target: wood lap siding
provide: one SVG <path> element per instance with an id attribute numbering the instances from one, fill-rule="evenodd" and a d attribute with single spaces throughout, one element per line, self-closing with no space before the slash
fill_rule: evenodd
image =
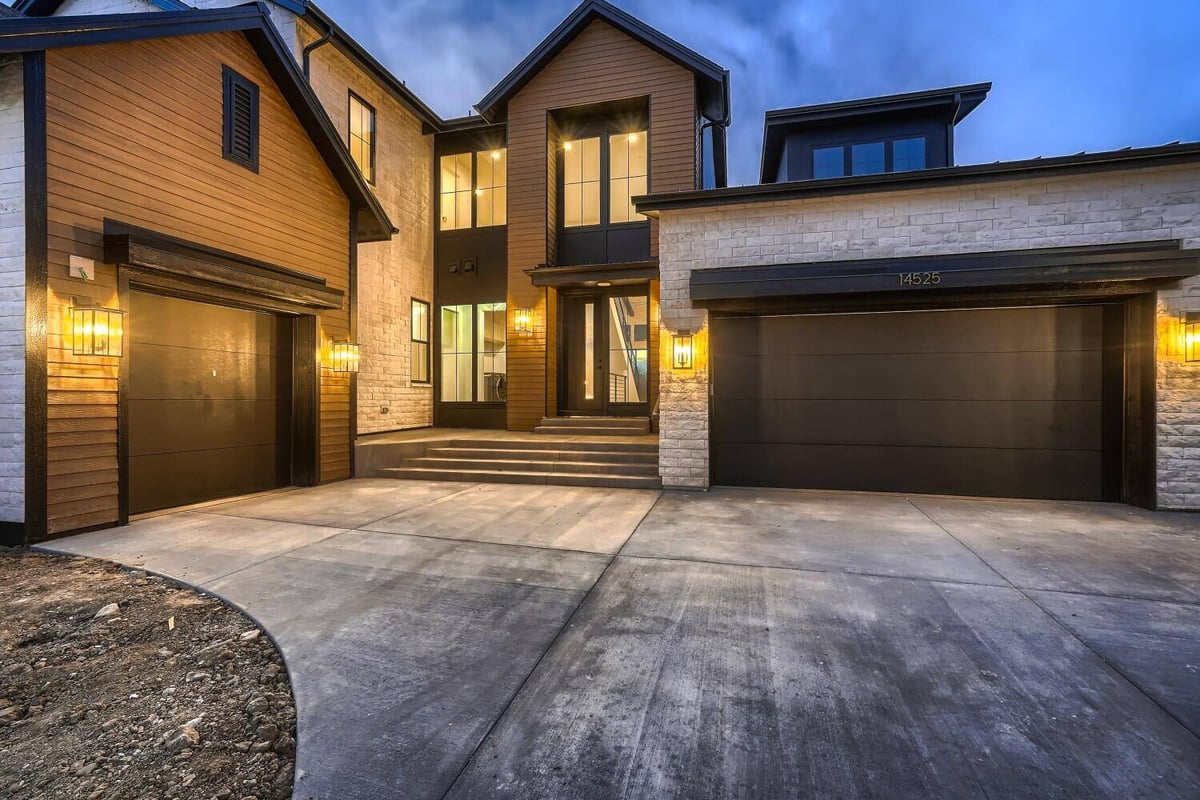
<path id="1" fill-rule="evenodd" d="M 69 297 L 91 298 L 111 308 L 118 305 L 116 267 L 99 266 L 95 282 L 86 284 L 68 277 L 68 257 L 73 254 L 102 261 L 102 227 L 106 217 L 325 278 L 331 287 L 348 290 L 349 204 L 303 129 L 244 37 L 236 32 L 50 51 L 47 58 L 49 269 L 48 294 L 48 512 L 50 533 L 108 524 L 118 519 L 117 432 L 118 360 L 71 355 Z M 222 158 L 222 69 L 225 64 L 260 86 L 259 173 Z M 349 381 L 323 373 L 321 391 L 321 480 L 348 478 L 350 461 Z M 348 308 L 320 315 L 324 341 L 349 336 Z"/>
<path id="2" fill-rule="evenodd" d="M 693 73 L 601 21 L 594 21 L 508 103 L 509 193 L 508 253 L 509 307 L 536 307 L 537 326 L 532 336 L 520 337 L 510 331 L 508 427 L 515 430 L 531 430 L 545 412 L 555 407 L 553 366 L 553 335 L 546 330 L 555 322 L 555 309 L 547 308 L 543 290 L 533 287 L 524 270 L 555 261 L 557 179 L 550 144 L 558 138 L 550 127 L 548 111 L 580 105 L 646 96 L 650 97 L 650 190 L 658 193 L 698 188 L 697 155 L 698 114 Z M 657 257 L 657 221 L 651 221 L 651 256 Z"/>

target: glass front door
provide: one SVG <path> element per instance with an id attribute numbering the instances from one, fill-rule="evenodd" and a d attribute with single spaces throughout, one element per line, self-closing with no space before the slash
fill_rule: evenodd
<path id="1" fill-rule="evenodd" d="M 585 413 L 605 415 L 638 415 L 648 413 L 649 371 L 649 298 L 644 289 L 614 289 L 587 293 L 564 295 L 561 308 L 560 371 L 562 410 L 567 413 Z"/>

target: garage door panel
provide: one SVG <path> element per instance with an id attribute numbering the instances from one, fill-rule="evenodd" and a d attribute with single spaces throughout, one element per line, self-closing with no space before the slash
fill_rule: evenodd
<path id="1" fill-rule="evenodd" d="M 776 356 L 812 354 L 940 353 L 1055 351 L 1070 349 L 1098 350 L 1103 347 L 1103 324 L 1094 307 L 1081 306 L 1052 309 L 1011 308 L 880 314 L 855 314 L 725 318 L 721 323 L 734 335 L 721 345 L 731 355 L 758 354 Z"/>
<path id="2" fill-rule="evenodd" d="M 230 399 L 251 396 L 261 399 L 286 398 L 290 396 L 290 368 L 275 355 L 219 351 L 187 352 L 183 359 L 178 348 L 147 344 L 138 345 L 138 359 L 130 364 L 130 400 L 203 398 Z"/>
<path id="3" fill-rule="evenodd" d="M 953 401 L 781 400 L 718 398 L 714 404 L 713 440 L 717 442 L 757 442 L 784 441 L 797 444 L 915 446 L 982 448 L 1095 449 L 1101 433 L 1102 410 L 1100 401 L 1045 402 L 977 401 L 968 403 Z"/>
<path id="4" fill-rule="evenodd" d="M 270 354 L 276 350 L 275 336 L 281 318 L 272 315 L 134 291 L 131 295 L 129 340 L 133 343 L 232 352 L 250 352 Z"/>
<path id="5" fill-rule="evenodd" d="M 130 457 L 130 469 L 141 477 L 131 485 L 130 505 L 135 509 L 167 508 L 276 488 L 289 482 L 289 468 L 279 450 L 271 444 L 223 449 L 198 450 L 189 452 Z"/>
<path id="6" fill-rule="evenodd" d="M 858 447 L 773 443 L 741 444 L 714 444 L 717 484 L 841 490 L 862 490 L 916 493 L 1022 497 L 1045 499 L 1101 500 L 1101 453 L 1093 451 L 1033 450 L 977 450 L 966 448 L 895 447 Z"/>
<path id="7" fill-rule="evenodd" d="M 290 433 L 290 414 L 275 400 L 131 400 L 129 406 L 131 419 L 137 414 L 138 424 L 131 427 L 129 445 L 131 456 L 145 454 L 233 447 L 247 445 L 285 445 Z"/>

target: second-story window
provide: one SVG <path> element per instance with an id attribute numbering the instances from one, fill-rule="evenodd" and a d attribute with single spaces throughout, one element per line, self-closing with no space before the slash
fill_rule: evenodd
<path id="1" fill-rule="evenodd" d="M 352 92 L 349 95 L 349 147 L 351 155 L 364 178 L 372 184 L 375 180 L 375 109 Z"/>
<path id="2" fill-rule="evenodd" d="M 502 225 L 506 224 L 506 148 L 487 151 L 482 151 L 476 154 L 476 227 L 484 227 Z"/>
<path id="3" fill-rule="evenodd" d="M 647 182 L 647 137 L 645 131 L 610 136 L 610 148 L 610 203 L 609 223 L 618 223 L 636 221 L 645 218 L 635 211 L 631 198 L 646 194 Z"/>
<path id="4" fill-rule="evenodd" d="M 565 141 L 563 145 L 563 183 L 562 198 L 564 227 L 576 227 L 600 224 L 600 137 Z"/>
<path id="5" fill-rule="evenodd" d="M 440 160 L 440 231 L 472 228 L 472 154 L 468 152 L 443 156 Z"/>

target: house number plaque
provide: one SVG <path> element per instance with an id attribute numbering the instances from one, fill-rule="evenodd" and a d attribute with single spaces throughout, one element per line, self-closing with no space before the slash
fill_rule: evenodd
<path id="1" fill-rule="evenodd" d="M 941 277 L 940 272 L 909 272 L 898 274 L 899 282 L 900 286 L 908 287 L 937 285 L 941 283 Z"/>

